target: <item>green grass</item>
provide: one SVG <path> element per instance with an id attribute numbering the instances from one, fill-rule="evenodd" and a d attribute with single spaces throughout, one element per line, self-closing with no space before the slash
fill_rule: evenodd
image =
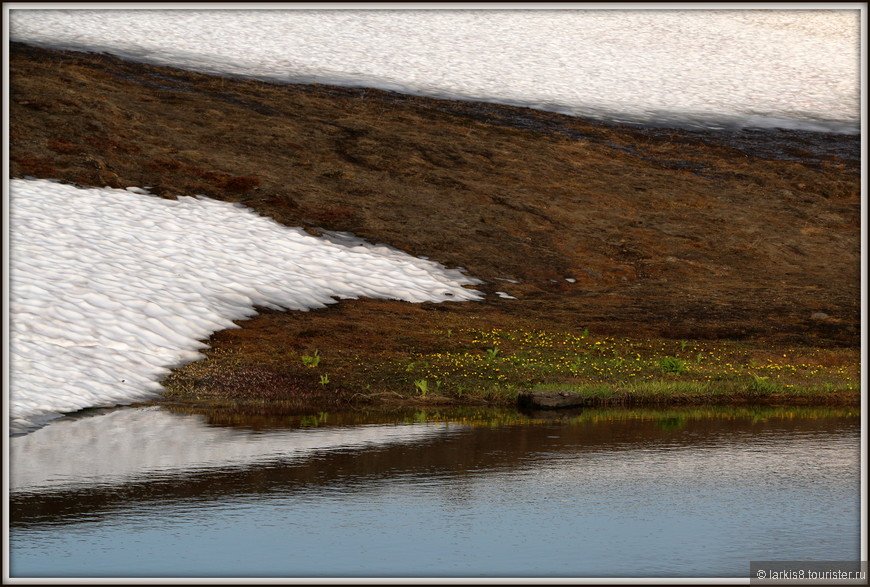
<path id="1" fill-rule="evenodd" d="M 322 400 L 337 396 L 370 402 L 392 400 L 418 402 L 428 405 L 443 400 L 462 405 L 483 404 L 513 406 L 520 391 L 531 389 L 571 389 L 597 405 L 735 404 L 758 403 L 833 405 L 858 405 L 860 401 L 860 349 L 762 346 L 730 341 L 697 341 L 596 336 L 588 332 L 454 328 L 415 334 L 427 350 L 381 350 L 362 356 L 337 348 L 322 348 L 307 354 L 293 351 L 273 358 L 270 363 L 254 368 L 258 363 L 252 359 L 241 361 L 233 355 L 215 352 L 167 379 L 168 394 L 198 399 L 231 395 L 231 399 L 294 400 L 312 393 Z M 329 366 L 329 375 L 316 371 L 323 359 Z"/>
<path id="2" fill-rule="evenodd" d="M 824 401 L 845 395 L 857 397 L 860 389 L 858 354 L 847 349 L 832 350 L 805 348 L 762 349 L 727 341 L 685 341 L 596 337 L 585 331 L 581 333 L 490 329 L 462 329 L 443 333 L 444 350 L 413 353 L 386 363 L 382 367 L 410 381 L 437 381 L 441 395 L 499 402 L 511 401 L 521 389 L 548 388 L 571 389 L 584 396 L 606 403 L 635 402 L 658 402 L 739 401 L 789 398 Z"/>
<path id="3" fill-rule="evenodd" d="M 675 357 L 669 356 L 660 358 L 659 362 L 659 366 L 662 373 L 674 373 L 678 375 L 684 373 L 686 370 L 686 366 L 685 362 Z M 685 341 L 681 341 L 681 348 L 685 349 Z"/>

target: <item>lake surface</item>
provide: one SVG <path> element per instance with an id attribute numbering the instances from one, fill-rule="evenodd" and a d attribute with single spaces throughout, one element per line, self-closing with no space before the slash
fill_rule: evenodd
<path id="1" fill-rule="evenodd" d="M 112 410 L 92 417 L 64 419 L 28 435 L 10 438 L 10 577 L 192 578 L 371 577 L 747 577 L 749 560 L 858 560 L 860 543 L 860 417 L 855 409 L 712 408 L 684 410 L 588 410 L 550 420 L 508 412 L 418 413 L 369 419 L 336 414 L 251 420 L 221 426 L 213 419 L 153 407 Z"/>

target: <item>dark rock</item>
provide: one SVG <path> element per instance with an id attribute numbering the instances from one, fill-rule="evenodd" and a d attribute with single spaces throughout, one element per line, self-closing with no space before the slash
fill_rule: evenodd
<path id="1" fill-rule="evenodd" d="M 520 408 L 533 409 L 560 409 L 576 407 L 581 407 L 586 405 L 586 399 L 575 392 L 568 390 L 528 390 L 519 393 L 517 402 Z"/>

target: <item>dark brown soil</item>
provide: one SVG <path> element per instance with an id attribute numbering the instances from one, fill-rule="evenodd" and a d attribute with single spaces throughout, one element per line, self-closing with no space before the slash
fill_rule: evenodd
<path id="1" fill-rule="evenodd" d="M 212 342 L 220 348 L 340 347 L 364 354 L 395 345 L 409 349 L 425 343 L 435 316 L 440 324 L 592 331 L 611 335 L 741 339 L 824 346 L 857 346 L 860 338 L 860 141 L 858 137 L 782 131 L 707 132 L 619 126 L 515 107 L 423 98 L 373 90 L 310 85 L 286 85 L 217 77 L 124 61 L 106 55 L 49 50 L 12 43 L 10 55 L 10 170 L 12 177 L 46 177 L 87 186 L 148 186 L 162 197 L 199 194 L 243 203 L 290 226 L 346 231 L 457 267 L 485 281 L 486 302 L 423 304 L 362 300 L 310 313 L 265 312 L 242 329 L 217 334 Z M 493 292 L 503 291 L 518 299 L 502 299 Z"/>

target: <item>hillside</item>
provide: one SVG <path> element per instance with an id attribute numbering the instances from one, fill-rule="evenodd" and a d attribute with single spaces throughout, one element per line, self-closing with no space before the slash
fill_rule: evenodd
<path id="1" fill-rule="evenodd" d="M 431 328 L 476 327 L 590 331 L 610 335 L 680 339 L 734 339 L 761 343 L 856 347 L 860 338 L 860 138 L 794 131 L 696 131 L 620 126 L 516 107 L 416 97 L 375 90 L 309 85 L 280 85 L 248 79 L 230 79 L 123 61 L 107 55 L 48 50 L 12 43 L 10 57 L 10 176 L 47 177 L 87 186 L 146 186 L 162 197 L 199 194 L 243 203 L 290 226 L 351 232 L 466 271 L 485 282 L 486 301 L 435 305 L 366 300 L 346 301 L 330 309 L 301 314 L 265 311 L 241 329 L 216 334 L 212 342 L 217 350 L 267 354 L 275 349 L 342 348 L 359 355 L 432 346 Z"/>

